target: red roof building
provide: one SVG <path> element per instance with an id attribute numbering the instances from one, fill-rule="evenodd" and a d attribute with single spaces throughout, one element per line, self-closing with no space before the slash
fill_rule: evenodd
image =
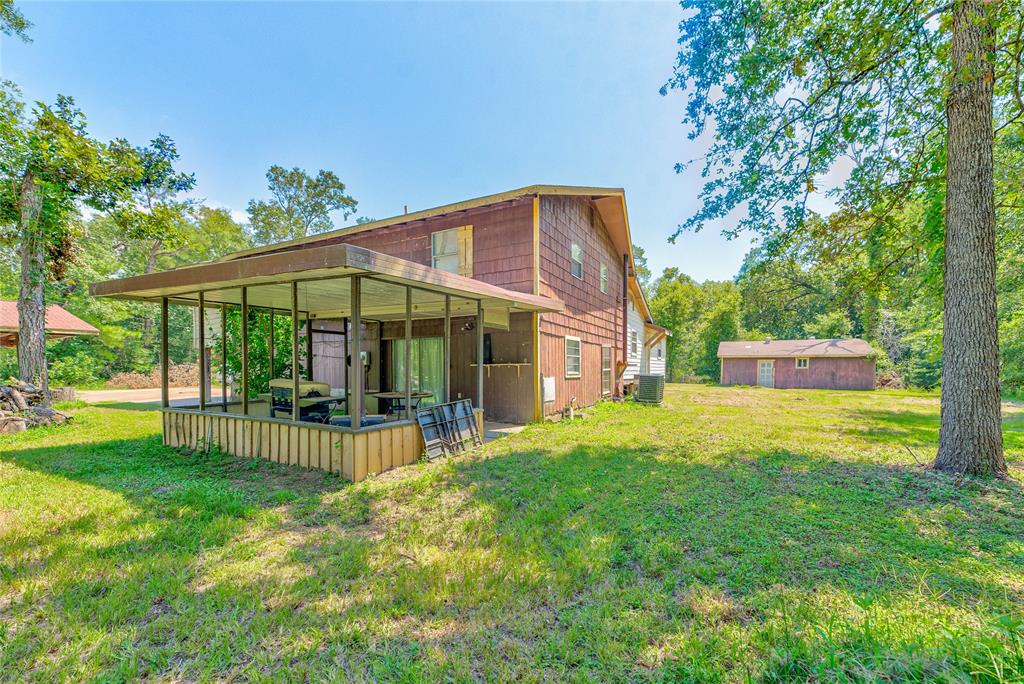
<path id="1" fill-rule="evenodd" d="M 837 389 L 868 390 L 874 388 L 875 374 L 875 353 L 870 344 L 861 339 L 835 339 L 775 340 L 768 339 L 761 341 L 726 341 L 720 343 L 717 355 L 721 362 L 720 382 L 724 385 L 756 385 L 784 389 Z"/>
<path id="2" fill-rule="evenodd" d="M 45 332 L 47 339 L 52 340 L 81 335 L 98 335 L 100 330 L 55 304 L 47 306 L 45 314 Z M 6 300 L 0 300 L 0 347 L 17 347 L 19 320 L 16 301 Z"/>

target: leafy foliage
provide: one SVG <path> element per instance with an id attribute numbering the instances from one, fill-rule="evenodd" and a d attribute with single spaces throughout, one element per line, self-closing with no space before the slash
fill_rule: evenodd
<path id="1" fill-rule="evenodd" d="M 273 368 L 270 367 L 270 357 L 271 315 L 266 311 L 250 309 L 247 330 L 249 350 L 248 385 L 250 396 L 269 391 L 269 380 L 277 378 L 290 378 L 292 369 L 291 318 L 286 315 L 277 314 L 273 316 L 273 337 L 274 351 Z M 237 309 L 228 309 L 226 319 L 227 345 L 227 359 L 226 368 L 229 378 L 241 378 L 241 312 Z M 219 333 L 214 345 L 214 367 L 221 367 Z M 301 331 L 299 337 L 300 363 L 303 359 L 306 337 Z M 300 323 L 300 331 L 305 329 Z M 235 390 L 240 391 L 240 387 L 236 386 Z"/>
<path id="2" fill-rule="evenodd" d="M 636 277 L 641 287 L 645 293 L 649 293 L 651 285 L 652 273 L 648 265 L 648 262 L 644 248 L 636 244 L 632 244 L 634 269 Z"/>
<path id="3" fill-rule="evenodd" d="M 290 169 L 275 165 L 270 167 L 266 175 L 272 200 L 251 200 L 247 208 L 254 242 L 261 245 L 298 238 L 332 229 L 334 225 L 329 214 L 339 210 L 345 219 L 355 212 L 357 201 L 345 192 L 346 186 L 332 171 L 320 170 L 314 178 L 298 167 Z"/>
<path id="4" fill-rule="evenodd" d="M 14 6 L 14 0 L 0 0 L 0 32 L 9 36 L 17 36 L 26 42 L 30 42 L 27 31 L 33 25 L 24 16 L 20 10 Z"/>
<path id="5" fill-rule="evenodd" d="M 0 197 L 0 241 L 11 247 L 24 237 L 19 234 L 19 222 L 23 205 L 23 186 L 32 184 L 41 198 L 41 209 L 37 224 L 31 228 L 42 236 L 47 254 L 46 272 L 49 277 L 59 280 L 78 255 L 81 223 L 78 219 L 78 202 L 98 211 L 113 210 L 126 201 L 141 172 L 137 153 L 121 138 L 104 144 L 89 136 L 84 115 L 71 97 L 58 96 L 53 106 L 38 101 L 27 119 L 18 89 L 12 82 L 0 82 L 0 137 L 5 143 L 0 149 Z"/>
<path id="6" fill-rule="evenodd" d="M 674 268 L 668 268 L 653 285 L 650 303 L 655 320 L 670 332 L 666 345 L 666 357 L 669 379 L 675 381 L 687 378 L 717 379 L 721 370 L 716 351 L 721 341 L 740 339 L 745 335 L 741 323 L 739 290 L 734 283 L 706 282 L 700 285 Z"/>
<path id="7" fill-rule="evenodd" d="M 882 227 L 907 204 L 943 192 L 947 56 L 949 37 L 948 6 L 922 2 L 836 0 L 826 3 L 789 2 L 781 0 L 684 0 L 687 16 L 680 25 L 680 48 L 674 76 L 663 88 L 688 92 L 685 119 L 693 139 L 714 132 L 703 170 L 702 208 L 678 228 L 699 230 L 709 221 L 741 211 L 742 216 L 724 232 L 729 236 L 748 229 L 768 237 L 768 248 L 801 230 L 808 215 L 808 201 L 841 159 L 852 167 L 845 181 L 824 190 L 849 211 L 870 215 L 872 225 Z M 1002 42 L 996 54 L 998 128 L 1008 126 L 1024 114 L 1021 92 L 1024 9 L 1017 3 L 990 3 Z"/>

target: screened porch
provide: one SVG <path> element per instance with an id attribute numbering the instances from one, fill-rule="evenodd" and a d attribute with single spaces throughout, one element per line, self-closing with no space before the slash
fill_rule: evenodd
<path id="1" fill-rule="evenodd" d="M 561 311 L 560 301 L 518 292 L 350 245 L 333 245 L 226 261 L 205 263 L 164 272 L 93 284 L 93 295 L 148 301 L 160 306 L 161 381 L 165 444 L 195 448 L 215 446 L 236 455 L 258 457 L 333 471 L 355 480 L 417 459 L 423 446 L 414 414 L 418 407 L 470 398 L 482 428 L 485 344 L 485 329 L 507 330 L 511 313 Z M 168 396 L 168 322 L 172 307 L 191 307 L 195 313 L 200 379 L 195 405 L 171 406 Z M 213 397 L 209 379 L 218 378 L 226 388 Z"/>

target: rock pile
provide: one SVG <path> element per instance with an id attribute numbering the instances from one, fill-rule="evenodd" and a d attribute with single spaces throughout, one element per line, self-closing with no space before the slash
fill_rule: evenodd
<path id="1" fill-rule="evenodd" d="M 10 434 L 24 431 L 28 428 L 42 425 L 59 424 L 69 421 L 71 416 L 43 405 L 43 394 L 40 389 L 29 383 L 9 378 L 8 383 L 0 386 L 0 434 Z"/>

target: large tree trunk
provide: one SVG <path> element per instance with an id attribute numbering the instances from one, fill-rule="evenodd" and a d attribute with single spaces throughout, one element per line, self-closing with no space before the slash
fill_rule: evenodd
<path id="1" fill-rule="evenodd" d="M 934 467 L 951 472 L 1005 476 L 1008 470 L 1004 459 L 1000 419 L 1000 395 L 997 332 L 994 188 L 993 173 L 993 65 L 989 57 L 996 41 L 992 5 L 982 1 L 957 2 L 952 21 L 950 89 L 947 100 L 947 185 L 945 227 L 943 362 L 940 440 Z"/>
<path id="2" fill-rule="evenodd" d="M 32 383 L 43 390 L 44 401 L 48 404 L 49 400 L 47 368 L 45 354 L 45 304 L 44 297 L 46 248 L 41 218 L 42 197 L 33 175 L 28 171 L 23 179 L 19 201 L 20 219 L 21 272 L 18 305 L 19 322 L 18 349 L 19 376 L 21 380 Z"/>

